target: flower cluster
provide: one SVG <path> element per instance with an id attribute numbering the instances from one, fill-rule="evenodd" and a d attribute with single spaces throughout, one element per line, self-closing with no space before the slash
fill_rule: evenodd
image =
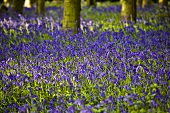
<path id="1" fill-rule="evenodd" d="M 93 20 L 82 19 L 81 24 L 82 27 L 77 34 L 73 36 L 71 31 L 66 34 L 61 28 L 62 26 L 59 19 L 55 19 L 51 17 L 24 17 L 19 14 L 18 18 L 8 18 L 0 20 L 0 88 L 2 89 L 0 92 L 0 109 L 4 112 L 38 112 L 61 113 L 59 112 L 73 113 L 77 112 L 84 113 L 119 112 L 123 113 L 132 112 L 168 112 L 170 105 L 169 90 L 170 92 L 170 42 L 169 38 L 170 34 L 170 27 L 166 20 L 163 25 L 157 26 L 164 20 L 154 19 L 152 20 L 141 20 L 144 18 L 138 18 L 139 24 L 130 23 L 128 25 L 120 25 L 119 29 L 109 30 L 102 30 L 105 28 L 101 25 L 97 25 Z M 97 12 L 108 13 L 108 8 L 102 10 L 100 8 L 95 10 Z M 117 11 L 119 7 L 114 6 L 109 8 Z"/>

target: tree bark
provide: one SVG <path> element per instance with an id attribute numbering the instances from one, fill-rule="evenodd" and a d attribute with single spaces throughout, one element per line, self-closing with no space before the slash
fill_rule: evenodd
<path id="1" fill-rule="evenodd" d="M 152 2 L 151 0 L 143 0 L 142 5 L 143 8 L 148 7 L 150 7 Z"/>
<path id="2" fill-rule="evenodd" d="M 12 8 L 14 12 L 21 14 L 23 14 L 23 10 L 24 0 L 13 0 L 13 7 Z"/>
<path id="3" fill-rule="evenodd" d="M 87 6 L 92 6 L 96 7 L 96 0 L 87 0 Z"/>
<path id="4" fill-rule="evenodd" d="M 77 33 L 79 28 L 80 28 L 80 18 L 81 4 L 81 0 L 64 0 L 64 6 L 63 21 L 63 30 L 72 30 L 73 34 Z"/>
<path id="5" fill-rule="evenodd" d="M 36 0 L 36 13 L 39 15 L 45 15 L 45 0 Z"/>
<path id="6" fill-rule="evenodd" d="M 136 0 L 122 0 L 122 6 L 121 15 L 122 19 L 128 21 L 132 21 L 136 22 Z"/>

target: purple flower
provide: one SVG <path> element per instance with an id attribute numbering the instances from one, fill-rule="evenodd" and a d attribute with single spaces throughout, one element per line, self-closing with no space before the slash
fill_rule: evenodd
<path id="1" fill-rule="evenodd" d="M 74 106 L 69 106 L 68 108 L 68 112 L 70 113 L 74 113 L 75 111 L 75 110 Z"/>
<path id="2" fill-rule="evenodd" d="M 12 83 L 10 82 L 5 86 L 7 87 L 3 88 L 4 93 L 5 92 L 11 87 Z"/>
<path id="3" fill-rule="evenodd" d="M 24 76 L 22 77 L 22 81 L 25 81 L 27 77 L 24 73 Z"/>
<path id="4" fill-rule="evenodd" d="M 152 102 L 152 103 L 154 107 L 157 107 L 158 103 L 157 105 L 157 101 L 156 103 L 153 99 Z"/>
<path id="5" fill-rule="evenodd" d="M 100 94 L 101 97 L 105 97 L 105 95 L 104 91 L 101 91 Z"/>
<path id="6" fill-rule="evenodd" d="M 76 105 L 83 106 L 82 101 L 78 99 L 76 99 L 74 103 Z"/>
<path id="7" fill-rule="evenodd" d="M 7 77 L 11 80 L 12 80 L 16 79 L 16 75 L 10 74 L 11 75 Z"/>
<path id="8" fill-rule="evenodd" d="M 56 109 L 52 108 L 49 110 L 49 113 L 58 113 Z"/>
<path id="9" fill-rule="evenodd" d="M 49 90 L 49 94 L 52 94 L 53 90 L 51 87 Z"/>
<path id="10" fill-rule="evenodd" d="M 25 104 L 25 105 L 18 108 L 19 113 L 26 112 L 27 112 L 27 109 L 29 109 L 29 105 L 27 104 Z"/>
<path id="11" fill-rule="evenodd" d="M 117 78 L 114 78 L 114 79 L 113 83 L 116 84 L 117 84 L 118 81 Z"/>
<path id="12" fill-rule="evenodd" d="M 79 112 L 82 113 L 94 113 L 89 109 L 83 109 Z"/>
<path id="13" fill-rule="evenodd" d="M 109 103 L 113 103 L 113 97 L 111 96 L 109 96 L 107 100 Z"/>
<path id="14" fill-rule="evenodd" d="M 42 111 L 42 107 L 38 106 L 36 110 L 38 112 Z"/>

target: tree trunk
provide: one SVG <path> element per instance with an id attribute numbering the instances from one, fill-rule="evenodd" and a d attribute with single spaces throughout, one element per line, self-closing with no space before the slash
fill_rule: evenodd
<path id="1" fill-rule="evenodd" d="M 122 6 L 121 15 L 122 19 L 128 21 L 132 21 L 136 22 L 136 0 L 122 0 Z"/>
<path id="2" fill-rule="evenodd" d="M 13 0 L 13 7 L 12 8 L 14 12 L 21 14 L 23 14 L 23 10 L 24 0 Z"/>
<path id="3" fill-rule="evenodd" d="M 159 0 L 159 2 L 160 6 L 164 6 L 168 7 L 168 0 Z"/>
<path id="4" fill-rule="evenodd" d="M 45 0 L 36 0 L 36 13 L 39 15 L 45 15 Z"/>
<path id="5" fill-rule="evenodd" d="M 151 6 L 151 2 L 153 1 L 150 0 L 143 0 L 142 5 L 143 9 L 145 7 L 150 7 Z"/>
<path id="6" fill-rule="evenodd" d="M 142 0 L 137 0 L 137 6 L 140 8 L 142 8 Z"/>
<path id="7" fill-rule="evenodd" d="M 64 6 L 63 21 L 63 30 L 72 30 L 73 34 L 77 33 L 79 28 L 80 28 L 80 18 L 81 4 L 81 0 L 64 0 Z"/>
<path id="8" fill-rule="evenodd" d="M 87 6 L 92 6 L 96 7 L 96 0 L 87 0 Z"/>

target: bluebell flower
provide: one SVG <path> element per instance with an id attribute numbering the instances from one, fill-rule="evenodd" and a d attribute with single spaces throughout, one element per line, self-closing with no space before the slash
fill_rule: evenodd
<path id="1" fill-rule="evenodd" d="M 83 106 L 82 101 L 77 98 L 74 102 L 74 104 L 79 106 Z"/>
<path id="2" fill-rule="evenodd" d="M 79 112 L 82 113 L 93 113 L 92 110 L 88 109 L 83 109 Z"/>
<path id="3" fill-rule="evenodd" d="M 114 101 L 112 96 L 109 96 L 107 100 L 109 103 L 113 103 Z"/>
<path id="4" fill-rule="evenodd" d="M 38 112 L 42 111 L 42 109 L 39 105 L 36 110 L 36 112 Z"/>
<path id="5" fill-rule="evenodd" d="M 70 113 L 74 113 L 75 111 L 75 110 L 74 106 L 69 106 L 68 108 L 68 112 Z"/>
<path id="6" fill-rule="evenodd" d="M 103 97 L 105 97 L 105 95 L 104 91 L 101 90 L 100 92 L 100 96 Z"/>
<path id="7" fill-rule="evenodd" d="M 33 98 L 37 98 L 37 95 L 32 94 L 31 97 L 31 98 L 35 99 Z"/>
<path id="8" fill-rule="evenodd" d="M 64 101 L 60 96 L 58 99 L 58 103 L 64 103 Z"/>
<path id="9" fill-rule="evenodd" d="M 168 112 L 170 112 L 170 108 L 168 108 Z"/>
<path id="10" fill-rule="evenodd" d="M 71 96 L 68 101 L 70 103 L 74 103 L 74 100 Z"/>
<path id="11" fill-rule="evenodd" d="M 34 100 L 32 100 L 31 104 L 35 104 L 38 103 Z"/>
<path id="12" fill-rule="evenodd" d="M 53 90 L 51 87 L 49 90 L 49 94 L 52 94 Z"/>
<path id="13" fill-rule="evenodd" d="M 12 85 L 12 83 L 10 82 L 6 85 L 7 86 L 3 88 L 3 91 L 6 92 Z"/>
<path id="14" fill-rule="evenodd" d="M 58 111 L 54 108 L 52 108 L 47 112 L 52 113 L 58 113 Z"/>
<path id="15" fill-rule="evenodd" d="M 7 77 L 11 80 L 16 80 L 16 75 L 10 74 L 11 75 Z"/>
<path id="16" fill-rule="evenodd" d="M 113 83 L 116 84 L 117 84 L 118 81 L 115 77 Z"/>

